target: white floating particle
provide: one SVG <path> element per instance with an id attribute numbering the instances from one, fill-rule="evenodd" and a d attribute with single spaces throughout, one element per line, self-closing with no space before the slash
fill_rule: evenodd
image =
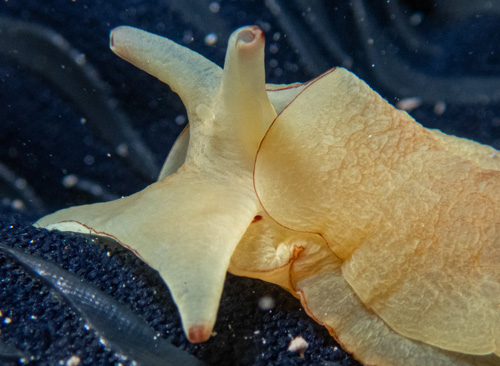
<path id="1" fill-rule="evenodd" d="M 434 113 L 437 115 L 441 115 L 446 111 L 446 107 L 447 107 L 445 102 L 441 101 L 438 101 L 434 106 Z"/>
<path id="2" fill-rule="evenodd" d="M 258 21 L 258 26 L 265 32 L 269 32 L 271 30 L 271 26 L 270 23 L 261 21 L 259 23 Z"/>
<path id="3" fill-rule="evenodd" d="M 14 181 L 14 186 L 18 189 L 25 189 L 27 185 L 27 181 L 26 180 L 22 178 L 19 178 Z"/>
<path id="4" fill-rule="evenodd" d="M 209 8 L 210 12 L 214 13 L 218 13 L 220 9 L 220 5 L 219 3 L 214 1 L 209 4 Z"/>
<path id="5" fill-rule="evenodd" d="M 16 210 L 23 210 L 25 209 L 25 205 L 23 201 L 19 199 L 16 199 L 12 201 L 11 207 Z"/>
<path id="6" fill-rule="evenodd" d="M 174 120 L 177 125 L 183 125 L 185 124 L 187 119 L 186 120 L 186 116 L 182 115 L 179 115 L 175 117 L 175 120 Z"/>
<path id="7" fill-rule="evenodd" d="M 81 66 L 86 64 L 86 55 L 83 53 L 79 53 L 74 59 L 77 64 Z"/>
<path id="8" fill-rule="evenodd" d="M 183 38 L 183 42 L 186 44 L 188 44 L 194 41 L 194 36 L 192 31 L 188 30 L 184 32 Z"/>
<path id="9" fill-rule="evenodd" d="M 418 97 L 409 97 L 411 98 L 407 98 L 403 99 L 396 103 L 396 108 L 407 111 L 410 111 L 414 109 L 419 107 L 422 103 L 422 99 Z"/>
<path id="10" fill-rule="evenodd" d="M 273 298 L 269 296 L 262 296 L 258 301 L 258 305 L 261 310 L 266 311 L 273 309 L 275 306 L 275 302 Z"/>
<path id="11" fill-rule="evenodd" d="M 76 366 L 80 365 L 81 361 L 81 360 L 78 356 L 74 355 L 73 354 L 66 362 L 66 366 Z"/>
<path id="12" fill-rule="evenodd" d="M 90 165 L 94 164 L 95 159 L 94 158 L 92 155 L 86 155 L 83 160 L 86 165 Z"/>
<path id="13" fill-rule="evenodd" d="M 269 52 L 274 54 L 278 52 L 279 51 L 279 47 L 275 44 L 271 44 L 269 47 Z"/>
<path id="14" fill-rule="evenodd" d="M 277 67 L 272 71 L 274 71 L 274 75 L 277 77 L 281 77 L 283 75 L 283 71 L 282 68 L 278 67 Z"/>
<path id="15" fill-rule="evenodd" d="M 74 186 L 78 183 L 78 178 L 76 175 L 72 174 L 65 176 L 62 181 L 62 185 L 66 188 L 70 188 Z"/>
<path id="16" fill-rule="evenodd" d="M 128 148 L 127 144 L 123 143 L 120 143 L 116 148 L 116 153 L 121 157 L 126 157 L 128 154 Z"/>
<path id="17" fill-rule="evenodd" d="M 416 12 L 410 16 L 409 21 L 412 26 L 416 26 L 420 24 L 423 20 L 423 13 L 419 12 Z"/>
<path id="18" fill-rule="evenodd" d="M 298 336 L 291 340 L 287 350 L 290 352 L 294 352 L 299 353 L 300 357 L 302 358 L 304 357 L 304 353 L 308 347 L 308 343 L 303 337 L 299 336 Z"/>
<path id="19" fill-rule="evenodd" d="M 215 45 L 218 39 L 216 34 L 214 33 L 210 33 L 206 35 L 204 39 L 205 44 L 210 46 Z"/>

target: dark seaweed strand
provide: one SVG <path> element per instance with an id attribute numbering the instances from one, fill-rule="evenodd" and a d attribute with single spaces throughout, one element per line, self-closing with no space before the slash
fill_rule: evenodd
<path id="1" fill-rule="evenodd" d="M 120 198 L 109 190 L 103 185 L 95 181 L 73 175 L 72 174 L 71 179 L 66 180 L 68 176 L 65 179 L 64 185 L 68 188 L 72 188 L 78 191 L 87 193 L 90 196 L 96 197 L 100 201 L 111 201 Z"/>
<path id="2" fill-rule="evenodd" d="M 3 342 L 0 337 L 0 365 L 5 366 L 13 366 L 26 364 L 30 360 L 30 356 L 24 352 L 21 351 L 14 347 Z"/>
<path id="3" fill-rule="evenodd" d="M 325 1 L 321 0 L 294 0 L 296 7 L 303 10 L 307 14 L 311 15 L 304 15 L 304 19 L 314 34 L 314 38 L 323 46 L 330 57 L 332 57 L 335 64 L 350 69 L 353 64 L 353 59 L 342 46 L 335 29 L 333 28 L 331 20 L 328 16 L 328 12 Z M 329 63 L 327 59 L 323 62 Z"/>
<path id="4" fill-rule="evenodd" d="M 316 76 L 322 73 L 331 66 L 329 60 L 326 59 L 318 49 L 314 36 L 306 30 L 306 27 L 302 26 L 302 20 L 290 9 L 286 5 L 286 3 L 279 0 L 264 0 L 266 6 L 276 19 L 280 26 L 285 31 L 289 43 L 296 51 L 300 50 L 300 56 L 299 61 L 306 70 L 310 76 Z"/>
<path id="5" fill-rule="evenodd" d="M 105 84 L 101 81 L 96 72 L 85 60 L 81 53 L 72 48 L 70 44 L 59 34 L 48 28 L 22 21 L 0 17 L 0 55 L 16 63 L 23 65 L 38 74 L 51 83 L 61 91 L 63 96 L 71 100 L 88 120 L 87 124 L 94 135 L 113 147 L 115 152 L 121 147 L 125 147 L 127 151 L 126 155 L 117 154 L 138 174 L 147 181 L 153 181 L 159 172 L 159 167 L 154 158 L 153 154 L 139 136 L 132 128 L 126 116 L 117 108 L 116 103 L 110 97 Z"/>
<path id="6" fill-rule="evenodd" d="M 218 36 L 217 45 L 223 49 L 227 46 L 228 37 L 233 30 L 222 17 L 217 16 L 217 15 L 209 10 L 212 2 L 211 0 L 168 0 L 169 5 L 174 12 L 178 12 L 186 23 L 192 25 L 203 33 L 213 33 Z"/>
<path id="7" fill-rule="evenodd" d="M 445 52 L 444 48 L 442 46 L 429 42 L 428 38 L 426 38 L 416 30 L 414 26 L 409 25 L 407 13 L 408 10 L 401 3 L 401 1 L 391 1 L 387 3 L 381 3 L 380 6 L 385 6 L 389 17 L 390 17 L 391 21 L 397 31 L 398 37 L 400 37 L 408 49 L 413 50 L 418 50 L 420 55 L 425 55 L 430 57 L 439 58 L 444 56 Z"/>
<path id="8" fill-rule="evenodd" d="M 0 162 L 0 191 L 5 198 L 7 189 L 15 191 L 11 195 L 12 197 L 17 196 L 21 197 L 22 200 L 25 205 L 27 210 L 32 210 L 36 216 L 41 216 L 47 213 L 47 211 L 43 200 L 38 197 L 35 192 L 28 184 L 25 179 L 17 175 L 5 165 Z M 2 182 L 9 188 L 2 188 Z"/>
<path id="9" fill-rule="evenodd" d="M 451 20 L 473 16 L 477 15 L 481 13 L 495 14 L 500 15 L 500 4 L 498 1 L 484 0 L 476 0 L 472 1 L 468 0 L 440 0 L 432 3 L 433 9 L 437 16 Z"/>
<path id="10" fill-rule="evenodd" d="M 54 264 L 20 250 L 0 245 L 0 251 L 12 257 L 30 272 L 42 279 L 77 310 L 84 318 L 89 327 L 95 331 L 105 346 L 121 355 L 125 359 L 133 360 L 137 365 L 152 366 L 201 366 L 205 364 L 185 351 L 175 347 L 163 338 L 159 337 L 147 323 L 128 308 L 100 290 L 71 273 Z"/>
<path id="11" fill-rule="evenodd" d="M 373 75 L 384 88 L 399 98 L 418 97 L 425 103 L 431 103 L 442 102 L 458 104 L 473 104 L 478 103 L 483 104 L 496 103 L 500 101 L 500 77 L 464 76 L 442 77 L 436 76 L 430 77 L 421 72 L 414 70 L 405 60 L 389 55 L 384 57 L 381 51 L 385 50 L 390 43 L 372 19 L 368 15 L 365 2 L 361 0 L 352 0 L 352 6 L 353 16 L 356 23 L 361 41 L 366 53 L 366 58 L 374 66 L 371 68 Z M 366 42 L 371 38 L 374 42 Z"/>

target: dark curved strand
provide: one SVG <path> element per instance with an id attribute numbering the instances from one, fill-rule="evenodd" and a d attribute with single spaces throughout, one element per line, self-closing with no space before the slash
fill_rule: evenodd
<path id="1" fill-rule="evenodd" d="M 0 162 L 0 181 L 3 181 L 12 192 L 10 196 L 12 197 L 19 195 L 28 209 L 33 210 L 36 215 L 39 216 L 46 214 L 47 210 L 43 201 L 37 196 L 32 188 L 28 184 L 25 179 L 18 176 L 6 166 Z M 2 189 L 0 198 L 4 198 L 8 197 L 7 190 Z"/>
<path id="2" fill-rule="evenodd" d="M 119 197 L 106 188 L 104 185 L 94 181 L 77 176 L 73 174 L 73 175 L 66 176 L 63 180 L 63 184 L 66 188 L 75 190 L 82 193 L 86 194 L 94 199 L 101 201 L 110 201 L 118 199 Z"/>
<path id="3" fill-rule="evenodd" d="M 315 39 L 322 44 L 322 45 L 328 53 L 330 57 L 332 57 L 335 64 L 350 69 L 353 63 L 352 57 L 343 49 L 338 38 L 337 32 L 333 29 L 331 19 L 328 18 L 328 12 L 326 6 L 325 1 L 321 0 L 294 0 L 296 6 L 313 15 L 303 17 L 315 35 Z"/>
<path id="4" fill-rule="evenodd" d="M 443 57 L 445 53 L 444 49 L 440 46 L 429 42 L 426 38 L 422 37 L 413 27 L 408 24 L 408 17 L 406 13 L 408 10 L 404 8 L 400 1 L 381 2 L 380 6 L 385 6 L 392 23 L 397 31 L 398 35 L 409 50 L 418 50 L 419 54 L 430 56 L 437 58 Z"/>
<path id="5" fill-rule="evenodd" d="M 136 362 L 137 365 L 152 366 L 201 366 L 205 364 L 188 353 L 174 346 L 164 339 L 158 336 L 149 325 L 126 306 L 118 302 L 89 283 L 83 281 L 78 277 L 54 264 L 16 249 L 0 245 L 0 251 L 12 257 L 30 272 L 34 274 L 45 282 L 82 314 L 87 324 L 101 337 L 101 342 L 110 349 Z"/>
<path id="6" fill-rule="evenodd" d="M 493 0 L 476 0 L 472 1 L 468 0 L 463 0 L 459 1 L 455 0 L 438 0 L 433 3 L 433 7 L 437 17 L 450 21 L 486 13 L 500 15 L 500 2 Z"/>
<path id="7" fill-rule="evenodd" d="M 324 72 L 331 66 L 326 58 L 320 53 L 313 36 L 309 33 L 305 27 L 301 25 L 302 21 L 295 16 L 287 7 L 284 2 L 277 0 L 265 0 L 265 5 L 275 17 L 279 24 L 286 34 L 289 43 L 297 53 L 300 49 L 300 56 L 299 61 L 310 76 L 316 76 Z"/>
<path id="8" fill-rule="evenodd" d="M 159 172 L 159 168 L 152 153 L 136 132 L 131 127 L 127 117 L 116 107 L 116 102 L 111 99 L 105 85 L 99 78 L 96 72 L 68 42 L 59 34 L 45 27 L 17 20 L 0 17 L 0 55 L 26 67 L 35 72 L 51 83 L 60 90 L 65 97 L 71 100 L 88 120 L 87 124 L 94 135 L 113 147 L 115 152 L 125 146 L 128 151 L 126 156 L 121 156 L 126 163 L 144 179 L 149 182 L 154 180 Z"/>
<path id="9" fill-rule="evenodd" d="M 405 60 L 389 55 L 383 56 L 381 51 L 386 49 L 390 43 L 368 15 L 365 5 L 364 0 L 352 0 L 352 7 L 354 18 L 358 28 L 362 44 L 366 53 L 366 58 L 373 65 L 372 70 L 373 75 L 384 88 L 398 98 L 419 97 L 423 103 L 431 103 L 442 102 L 460 104 L 485 104 L 500 102 L 500 77 L 464 76 L 443 77 L 437 76 L 429 76 L 412 68 Z M 372 45 L 366 41 L 373 38 Z"/>
<path id="10" fill-rule="evenodd" d="M 14 366 L 27 364 L 29 362 L 30 356 L 18 349 L 12 346 L 7 344 L 0 340 L 0 365 L 5 366 Z"/>
<path id="11" fill-rule="evenodd" d="M 191 24 L 202 33 L 215 33 L 218 37 L 217 45 L 225 48 L 227 44 L 227 37 L 231 34 L 232 30 L 225 20 L 210 11 L 210 3 L 213 1 L 205 0 L 184 0 L 180 1 L 176 0 L 169 0 L 168 3 L 171 9 L 179 13 L 184 21 L 188 24 Z"/>

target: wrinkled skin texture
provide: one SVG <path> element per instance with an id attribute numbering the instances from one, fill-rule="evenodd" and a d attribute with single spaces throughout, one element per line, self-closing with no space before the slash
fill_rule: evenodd
<path id="1" fill-rule="evenodd" d="M 499 365 L 500 359 L 496 355 L 500 338 L 500 225 L 500 160 L 492 148 L 424 128 L 405 113 L 396 110 L 354 75 L 343 69 L 334 69 L 305 84 L 266 85 L 264 78 L 264 35 L 258 27 L 241 27 L 230 37 L 224 70 L 201 56 L 166 39 L 129 27 L 118 27 L 111 34 L 111 48 L 118 55 L 170 85 L 185 103 L 190 123 L 171 150 L 157 182 L 131 196 L 110 202 L 64 209 L 41 219 L 35 225 L 46 228 L 95 234 L 115 239 L 138 255 L 161 274 L 177 304 L 187 336 L 193 343 L 209 339 L 213 327 L 226 271 L 275 283 L 297 296 L 311 316 L 330 330 L 340 343 L 366 365 Z"/>

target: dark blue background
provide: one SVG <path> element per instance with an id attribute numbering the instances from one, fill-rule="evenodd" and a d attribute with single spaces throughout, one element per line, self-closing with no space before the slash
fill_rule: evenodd
<path id="1" fill-rule="evenodd" d="M 266 30 L 266 62 L 268 82 L 283 83 L 308 80 L 333 66 L 346 65 L 392 103 L 409 96 L 421 98 L 422 104 L 411 112 L 421 124 L 500 147 L 500 82 L 500 41 L 500 9 L 494 4 L 484 12 L 480 0 L 471 12 L 459 0 L 450 7 L 446 1 L 410 3 L 392 2 L 393 8 L 385 1 L 373 1 L 363 9 L 370 24 L 367 31 L 377 47 L 376 59 L 368 48 L 359 8 L 346 1 L 311 1 L 309 6 L 299 1 L 219 1 L 220 9 L 216 14 L 207 10 L 208 1 L 152 1 L 8 0 L 0 3 L 0 15 L 50 28 L 65 38 L 94 67 L 115 101 L 154 154 L 159 167 L 183 126 L 174 121 L 185 113 L 182 104 L 167 86 L 115 56 L 108 48 L 109 30 L 120 25 L 131 25 L 162 35 L 193 49 L 222 66 L 227 38 L 234 29 L 242 25 L 257 24 Z M 228 276 L 216 329 L 217 335 L 203 345 L 190 345 L 182 335 L 176 310 L 165 287 L 153 271 L 125 250 L 117 250 L 112 258 L 106 255 L 106 249 L 78 237 L 35 230 L 29 224 L 42 213 L 77 204 L 101 201 L 104 196 L 62 187 L 62 179 L 69 174 L 94 182 L 112 195 L 119 196 L 134 193 L 152 181 L 139 176 L 81 121 L 86 112 L 75 107 L 75 103 L 43 76 L 0 55 L 0 163 L 29 185 L 42 204 L 37 210 L 27 201 L 23 210 L 12 207 L 16 199 L 23 199 L 9 179 L 0 179 L 1 244 L 21 246 L 52 260 L 98 286 L 132 308 L 164 336 L 211 364 L 242 365 L 303 365 L 328 361 L 335 365 L 355 365 L 355 361 L 341 351 L 325 330 L 306 315 L 297 300 L 282 290 L 257 281 Z M 0 256 L 0 312 L 14 321 L 9 324 L 0 323 L 0 340 L 34 356 L 33 365 L 52 365 L 75 354 L 81 355 L 83 364 L 96 365 L 116 364 L 117 357 L 82 330 L 82 323 L 68 305 L 38 295 L 42 285 L 28 275 L 10 259 Z M 304 359 L 286 351 L 290 338 L 300 334 L 310 343 Z M 277 300 L 275 309 L 265 312 L 258 309 L 257 302 L 265 294 Z M 444 79 L 454 81 L 462 96 L 439 92 Z M 420 76 L 402 89 L 398 83 L 409 70 Z M 395 59 L 399 66 L 378 74 L 374 70 Z M 204 44 L 204 36 L 215 31 L 219 40 L 213 45 Z M 435 105 L 445 100 L 445 113 L 435 113 Z M 474 92 L 476 83 L 483 86 L 480 97 Z M 36 322 L 29 319 L 35 310 L 40 313 Z"/>

